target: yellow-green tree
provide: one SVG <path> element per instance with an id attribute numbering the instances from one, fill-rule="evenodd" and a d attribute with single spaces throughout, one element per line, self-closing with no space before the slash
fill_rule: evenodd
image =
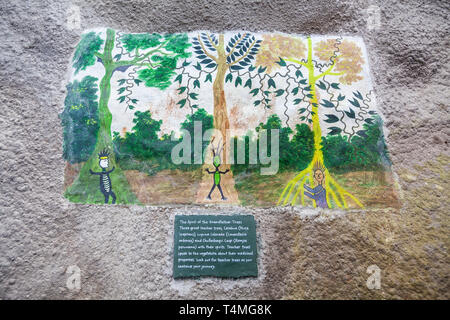
<path id="1" fill-rule="evenodd" d="M 314 136 L 314 154 L 310 164 L 287 183 L 278 200 L 278 204 L 288 204 L 295 205 L 300 195 L 300 203 L 305 206 L 304 185 L 307 181 L 312 188 L 314 184 L 314 168 L 322 167 L 325 175 L 325 188 L 328 194 L 327 199 L 328 207 L 332 207 L 331 203 L 332 199 L 338 207 L 348 208 L 348 198 L 352 199 L 358 206 L 363 207 L 362 203 L 335 180 L 325 166 L 322 145 L 322 132 L 319 119 L 319 107 L 329 107 L 334 104 L 327 100 L 320 100 L 316 87 L 324 84 L 319 81 L 326 76 L 338 78 L 339 83 L 349 85 L 362 79 L 361 74 L 363 61 L 361 49 L 353 42 L 349 40 L 340 41 L 334 38 L 317 42 L 313 48 L 312 38 L 308 37 L 305 46 L 304 39 L 280 35 L 265 35 L 255 63 L 266 68 L 266 72 L 271 72 L 280 67 L 288 69 L 287 62 L 295 65 L 296 77 L 303 77 L 302 69 L 305 74 L 305 79 L 298 84 L 305 84 L 301 91 L 305 90 L 309 93 L 304 96 L 309 102 L 310 109 L 308 115 L 309 119 L 302 118 L 311 124 Z M 354 112 L 342 113 L 354 118 Z M 324 120 L 328 122 L 335 121 L 336 117 Z M 298 86 L 293 91 L 298 90 Z"/>

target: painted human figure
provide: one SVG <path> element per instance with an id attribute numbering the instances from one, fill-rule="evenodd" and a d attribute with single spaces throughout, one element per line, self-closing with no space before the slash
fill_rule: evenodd
<path id="1" fill-rule="evenodd" d="M 209 170 L 210 169 L 205 169 L 209 174 L 213 174 L 213 185 L 207 197 L 207 199 L 211 200 L 211 195 L 215 188 L 217 187 L 219 190 L 221 195 L 221 199 L 223 200 L 227 200 L 227 199 L 224 195 L 220 184 L 221 178 L 221 174 L 225 174 L 231 170 L 227 169 L 224 171 L 220 171 L 219 168 L 221 164 L 221 160 L 220 155 L 221 150 L 218 150 L 219 146 L 218 145 L 217 150 L 214 150 L 214 146 L 212 146 L 213 160 L 213 164 L 215 168 L 214 172 Z"/>
<path id="2" fill-rule="evenodd" d="M 109 153 L 107 150 L 103 150 L 98 154 L 99 160 L 99 165 L 103 170 L 100 172 L 95 172 L 90 169 L 90 173 L 94 175 L 100 175 L 100 190 L 103 194 L 105 198 L 105 203 L 109 203 L 109 196 L 113 197 L 112 198 L 112 204 L 116 203 L 116 196 L 112 190 L 111 178 L 110 178 L 109 174 L 115 170 L 115 167 L 108 171 L 106 170 L 109 165 Z"/>
<path id="3" fill-rule="evenodd" d="M 305 195 L 314 200 L 315 200 L 317 207 L 326 208 L 328 208 L 326 189 L 323 186 L 324 181 L 325 177 L 323 169 L 318 166 L 314 168 L 314 178 L 317 184 L 316 187 L 312 188 L 310 187 L 306 184 L 304 184 L 304 188 L 307 190 L 303 192 Z"/>

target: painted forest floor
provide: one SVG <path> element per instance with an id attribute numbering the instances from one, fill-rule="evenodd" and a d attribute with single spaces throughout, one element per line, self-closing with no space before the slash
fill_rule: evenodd
<path id="1" fill-rule="evenodd" d="M 400 207 L 397 192 L 394 185 L 391 172 L 375 171 L 357 171 L 353 172 L 332 174 L 336 181 L 348 191 L 361 201 L 366 208 L 396 208 Z M 258 171 L 249 173 L 242 173 L 235 176 L 236 184 L 241 205 L 248 206 L 274 206 L 288 181 L 297 175 L 299 172 L 282 172 L 275 175 L 260 175 Z M 348 200 L 349 208 L 359 208 L 352 200 Z M 306 206 L 313 206 L 312 201 L 307 198 L 306 202 Z"/>
<path id="2" fill-rule="evenodd" d="M 136 170 L 126 170 L 124 171 L 132 190 L 135 194 L 140 202 L 144 204 L 150 204 L 154 205 L 163 204 L 190 204 L 195 203 L 196 195 L 201 181 L 202 173 L 198 170 L 193 171 L 171 170 L 163 170 L 158 172 L 154 175 L 150 175 Z"/>
<path id="3" fill-rule="evenodd" d="M 281 172 L 275 175 L 260 175 L 259 171 L 238 174 L 233 177 L 232 172 L 222 175 L 221 184 L 227 201 L 221 201 L 218 188 L 213 191 L 212 200 L 206 200 L 206 196 L 213 185 L 213 177 L 205 172 L 203 167 L 194 171 L 176 170 L 162 170 L 153 175 L 135 170 L 123 170 L 133 192 L 141 203 L 154 205 L 163 204 L 227 203 L 240 204 L 244 206 L 275 206 L 278 199 L 287 182 L 295 176 L 298 172 Z M 401 207 L 393 180 L 392 175 L 389 171 L 356 171 L 344 173 L 334 173 L 333 176 L 337 182 L 361 201 L 366 208 L 396 208 Z M 76 177 L 82 164 L 74 166 L 67 164 L 65 172 L 65 187 L 71 184 Z M 351 208 L 357 207 L 350 199 L 348 203 Z M 312 206 L 312 202 L 307 199 L 306 206 Z M 236 188 L 230 188 L 233 184 Z M 214 169 L 209 165 L 210 170 Z"/>
<path id="4" fill-rule="evenodd" d="M 223 176 L 221 183 L 225 197 L 227 197 L 226 201 L 221 200 L 220 193 L 216 187 L 211 196 L 212 200 L 207 200 L 206 198 L 213 184 L 213 177 L 202 168 L 194 171 L 168 170 L 159 171 L 155 175 L 151 175 L 135 170 L 128 170 L 124 171 L 132 190 L 135 194 L 140 202 L 144 204 L 184 204 L 207 203 L 217 203 L 224 204 L 233 203 L 238 204 L 237 191 L 233 188 L 229 188 L 228 185 L 234 185 L 234 181 L 231 172 Z"/>

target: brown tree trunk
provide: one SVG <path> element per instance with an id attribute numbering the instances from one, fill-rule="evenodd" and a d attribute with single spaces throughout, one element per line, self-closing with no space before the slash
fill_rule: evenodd
<path id="1" fill-rule="evenodd" d="M 226 103 L 224 87 L 226 74 L 228 70 L 228 65 L 226 61 L 226 55 L 224 47 L 224 36 L 222 33 L 219 37 L 219 42 L 217 46 L 217 72 L 214 81 L 213 86 L 214 108 L 213 112 L 214 120 L 214 128 L 221 133 L 221 137 L 214 137 L 214 147 L 224 143 L 222 154 L 222 164 L 219 169 L 223 171 L 231 167 L 228 162 L 229 146 L 226 135 L 230 125 Z M 211 169 L 212 159 L 212 154 L 209 148 L 207 157 L 204 164 L 202 181 L 198 189 L 196 200 L 197 203 L 208 203 L 211 201 L 214 203 L 222 203 L 239 204 L 238 194 L 235 187 L 235 182 L 231 171 L 223 175 L 220 183 L 227 201 L 222 199 L 218 190 L 212 193 L 211 200 L 207 198 L 212 186 L 212 177 L 207 173 L 205 169 Z"/>
<path id="2" fill-rule="evenodd" d="M 214 106 L 214 110 L 213 114 L 214 118 L 214 127 L 221 132 L 222 137 L 217 138 L 215 140 L 215 146 L 220 142 L 220 138 L 222 138 L 222 144 L 226 142 L 227 136 L 227 131 L 230 127 L 224 89 L 224 83 L 225 77 L 228 67 L 226 60 L 226 56 L 224 48 L 224 36 L 222 33 L 219 37 L 219 42 L 217 50 L 218 55 L 217 60 L 217 73 L 213 84 Z M 226 144 L 223 149 L 222 157 L 225 169 L 229 169 L 230 165 L 227 160 L 228 160 L 228 150 L 229 146 Z"/>

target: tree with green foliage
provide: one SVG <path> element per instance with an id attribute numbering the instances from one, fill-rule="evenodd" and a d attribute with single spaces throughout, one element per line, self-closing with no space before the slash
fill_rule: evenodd
<path id="1" fill-rule="evenodd" d="M 295 132 L 291 142 L 293 154 L 291 155 L 293 160 L 294 164 L 292 168 L 295 170 L 303 170 L 308 167 L 313 157 L 314 151 L 314 136 L 313 132 L 307 124 L 304 123 L 300 124 L 296 124 L 295 128 Z"/>
<path id="2" fill-rule="evenodd" d="M 391 165 L 382 129 L 382 119 L 378 116 L 374 116 L 371 122 L 363 124 L 363 135 L 356 135 L 351 138 L 351 143 L 354 148 L 354 153 L 353 160 L 355 165 L 366 169 L 379 170 L 389 165 Z"/>
<path id="3" fill-rule="evenodd" d="M 142 112 L 136 111 L 133 121 L 135 124 L 131 132 L 126 132 L 124 137 L 121 137 L 118 132 L 114 132 L 114 141 L 116 153 L 119 160 L 119 164 L 123 164 L 126 168 L 139 170 L 152 174 L 156 172 L 167 168 L 188 170 L 198 168 L 198 165 L 174 165 L 171 160 L 171 156 L 172 148 L 177 144 L 182 141 L 183 136 L 178 139 L 172 140 L 172 135 L 166 134 L 160 136 L 160 131 L 163 120 L 156 120 L 152 118 L 150 111 Z M 200 107 L 195 113 L 186 115 L 186 119 L 181 125 L 181 129 L 185 130 L 193 137 L 197 128 L 204 134 L 208 130 L 213 128 L 213 117 Z M 191 138 L 191 161 L 194 156 L 194 142 Z M 202 142 L 202 152 L 207 148 L 209 139 Z M 195 126 L 196 121 L 200 122 L 201 126 Z M 139 164 L 136 163 L 135 159 L 140 160 Z"/>
<path id="4" fill-rule="evenodd" d="M 120 152 L 122 156 L 128 155 L 140 160 L 150 159 L 157 156 L 157 145 L 160 140 L 158 136 L 162 122 L 162 120 L 157 121 L 152 118 L 150 111 L 141 112 L 136 110 L 135 114 L 135 118 L 133 119 L 134 127 L 132 128 L 132 132 L 125 132 L 124 142 L 121 145 Z"/>
<path id="5" fill-rule="evenodd" d="M 132 203 L 137 201 L 129 186 L 128 182 L 123 172 L 117 164 L 113 150 L 111 127 L 112 115 L 108 106 L 111 93 L 111 80 L 114 72 L 124 72 L 131 67 L 133 71 L 137 71 L 139 77 L 131 79 L 138 85 L 142 81 L 147 87 L 156 87 L 160 89 L 165 89 L 171 84 L 170 80 L 175 73 L 176 64 L 178 60 L 189 56 L 186 50 L 190 45 L 186 34 L 128 34 L 116 39 L 116 32 L 111 29 L 106 29 L 106 40 L 102 39 L 100 33 L 90 32 L 83 35 L 75 51 L 73 59 L 73 66 L 76 74 L 80 71 L 96 64 L 101 64 L 105 72 L 100 84 L 99 111 L 99 127 L 94 151 L 81 169 L 79 175 L 72 185 L 66 190 L 65 196 L 75 202 L 81 202 L 85 203 L 98 202 L 102 199 L 96 178 L 88 173 L 90 169 L 95 171 L 99 170 L 97 155 L 101 150 L 108 150 L 110 154 L 110 166 L 117 168 L 111 176 L 111 180 L 117 193 L 117 203 Z M 121 52 L 113 57 L 113 52 L 116 42 L 122 44 L 120 48 Z M 132 109 L 126 96 L 121 96 L 118 101 L 127 103 L 128 108 Z M 129 89 L 127 87 L 119 89 L 119 93 Z M 130 99 L 133 104 L 138 101 Z"/>
<path id="6" fill-rule="evenodd" d="M 331 168 L 336 169 L 343 171 L 350 169 L 355 169 L 353 161 L 354 148 L 348 140 L 349 139 L 341 134 L 335 135 L 329 135 L 322 137 L 322 142 L 324 158 L 324 163 L 327 168 Z"/>
<path id="7" fill-rule="evenodd" d="M 194 137 L 196 133 L 196 129 L 200 130 L 201 136 L 205 141 L 202 140 L 202 155 L 204 155 L 204 150 L 208 147 L 211 136 L 205 136 L 206 132 L 214 127 L 213 124 L 214 120 L 212 115 L 208 114 L 206 110 L 201 108 L 192 114 L 188 114 L 185 121 L 181 124 L 181 128 L 189 132 L 191 139 L 191 160 L 194 164 Z M 196 128 L 195 123 L 196 121 L 201 122 L 201 126 Z M 202 157 L 202 162 L 204 160 Z"/>
<path id="8" fill-rule="evenodd" d="M 375 116 L 370 123 L 363 124 L 363 129 L 364 133 L 352 137 L 350 142 L 347 137 L 340 134 L 334 135 L 330 134 L 322 138 L 322 142 L 324 153 L 324 161 L 327 167 L 336 169 L 341 171 L 368 170 L 376 170 L 374 171 L 384 170 L 385 166 L 391 164 L 388 156 L 387 149 L 382 131 L 382 121 L 379 116 Z"/>
<path id="9" fill-rule="evenodd" d="M 178 103 L 181 108 L 188 104 L 191 108 L 196 108 L 199 106 L 195 102 L 198 98 L 199 93 L 193 92 L 196 88 L 200 89 L 201 85 L 200 79 L 205 75 L 204 82 L 212 82 L 214 128 L 220 132 L 221 137 L 216 140 L 222 139 L 222 144 L 226 143 L 227 132 L 230 128 L 230 124 L 225 94 L 225 83 L 233 81 L 233 72 L 249 68 L 248 73 L 256 68 L 252 66 L 260 46 L 261 40 L 257 40 L 254 35 L 247 33 L 239 33 L 232 36 L 225 41 L 225 34 L 217 34 L 201 33 L 192 38 L 192 42 L 195 55 L 194 61 L 197 63 L 193 66 L 199 73 L 195 76 L 185 70 L 192 62 L 184 62 L 178 75 L 175 81 L 180 82 L 179 94 L 186 95 Z M 252 89 L 252 83 L 251 76 L 243 85 L 243 77 L 237 74 L 234 80 L 235 86 L 243 86 Z M 227 159 L 229 146 L 225 145 L 222 153 L 224 158 Z M 229 164 L 225 162 L 222 166 L 229 169 Z M 193 88 L 189 87 L 192 80 Z"/>
<path id="10" fill-rule="evenodd" d="M 359 170 L 370 170 L 379 171 L 384 169 L 390 162 L 382 131 L 382 121 L 379 116 L 375 116 L 370 124 L 366 122 L 363 126 L 364 136 L 356 135 L 349 141 L 347 137 L 340 134 L 329 134 L 322 137 L 322 145 L 324 157 L 324 162 L 327 167 L 341 172 L 345 172 Z M 279 160 L 280 158 L 279 171 L 303 170 L 307 168 L 314 154 L 314 133 L 306 123 L 296 124 L 294 132 L 288 126 L 284 127 L 278 115 L 274 114 L 269 117 L 265 123 L 260 123 L 254 130 L 258 132 L 263 129 L 267 130 L 268 138 L 267 140 L 269 156 L 271 151 L 270 129 L 279 129 L 280 134 Z M 250 140 L 248 135 L 241 137 L 234 137 L 234 159 L 233 172 L 239 173 L 245 171 L 259 170 L 260 164 L 249 164 L 249 146 Z M 245 143 L 245 162 L 242 164 L 237 164 L 237 142 L 239 139 Z M 256 143 L 259 144 L 259 139 L 256 135 Z"/>
<path id="11" fill-rule="evenodd" d="M 92 153 L 95 146 L 99 125 L 97 94 L 98 88 L 96 82 L 98 79 L 90 76 L 86 76 L 80 81 L 75 80 L 67 85 L 67 94 L 64 103 L 64 109 L 60 116 L 61 121 L 63 128 L 63 158 L 71 164 L 78 163 L 86 161 Z"/>
<path id="12" fill-rule="evenodd" d="M 349 208 L 348 199 L 352 200 L 357 206 L 363 207 L 362 203 L 334 179 L 324 163 L 324 152 L 322 142 L 323 135 L 321 127 L 324 123 L 336 125 L 328 128 L 330 135 L 346 134 L 349 142 L 355 135 L 364 136 L 363 123 L 370 123 L 374 111 L 369 111 L 368 103 L 370 100 L 366 94 L 366 98 L 358 91 L 353 92 L 353 99 L 347 99 L 351 106 L 342 106 L 346 97 L 334 90 L 341 90 L 340 84 L 350 85 L 363 79 L 362 73 L 364 60 L 362 50 L 353 40 L 349 39 L 342 40 L 342 38 L 321 40 L 314 45 L 311 37 L 307 37 L 307 43 L 306 47 L 301 38 L 274 34 L 276 35 L 263 35 L 263 42 L 257 57 L 257 65 L 266 68 L 269 73 L 281 67 L 284 73 L 276 72 L 278 79 L 284 79 L 286 86 L 277 90 L 280 96 L 284 95 L 286 103 L 289 97 L 293 98 L 292 105 L 299 105 L 300 120 L 311 124 L 314 138 L 314 153 L 308 166 L 300 171 L 296 176 L 289 181 L 281 193 L 277 204 L 288 204 L 295 205 L 299 199 L 301 204 L 305 206 L 305 190 L 311 189 L 315 183 L 323 184 L 327 193 L 326 201 L 321 201 L 321 206 L 331 208 L 332 204 L 341 208 Z M 268 81 L 268 85 L 276 89 L 277 85 L 272 76 Z M 330 77 L 340 81 L 330 83 L 325 79 Z M 323 114 L 319 112 L 319 108 L 329 113 Z M 320 175 L 319 183 L 317 179 L 316 172 Z M 318 206 L 314 199 L 313 206 Z"/>
<path id="13" fill-rule="evenodd" d="M 293 133 L 291 128 L 287 126 L 283 127 L 281 120 L 277 114 L 270 115 L 265 123 L 261 123 L 254 129 L 258 134 L 263 130 L 266 130 L 266 136 L 267 156 L 271 157 L 273 151 L 271 143 L 272 142 L 271 131 L 272 129 L 279 130 L 279 171 L 290 170 L 296 166 L 297 162 L 296 160 L 298 155 L 292 144 L 290 137 Z M 233 153 L 234 157 L 234 164 L 232 167 L 233 173 L 237 174 L 244 171 L 260 170 L 262 164 L 250 164 L 250 141 L 256 145 L 256 152 L 258 156 L 260 153 L 261 138 L 260 134 L 254 135 L 249 131 L 244 137 L 233 137 L 233 143 L 234 149 Z M 245 159 L 244 163 L 238 163 L 238 144 L 244 145 L 245 155 Z"/>
<path id="14" fill-rule="evenodd" d="M 272 152 L 272 148 L 271 143 L 272 140 L 271 135 L 272 134 L 271 129 L 279 130 L 279 170 L 292 166 L 293 157 L 295 154 L 292 148 L 290 141 L 290 136 L 292 133 L 292 129 L 289 127 L 283 127 L 282 122 L 278 115 L 274 114 L 269 116 L 265 124 L 261 122 L 256 128 L 256 132 L 260 132 L 262 130 L 266 130 L 267 135 L 267 156 L 270 157 Z M 258 154 L 259 156 L 260 137 L 258 134 Z"/>
<path id="15" fill-rule="evenodd" d="M 116 154 L 119 164 L 123 169 L 136 170 L 152 175 L 158 171 L 173 167 L 172 166 L 170 155 L 172 149 L 176 142 L 171 140 L 171 135 L 165 134 L 159 137 L 162 120 L 157 120 L 153 119 L 150 111 L 141 112 L 136 110 L 133 121 L 134 125 L 131 132 L 126 132 L 124 137 L 121 137 L 118 132 L 113 132 L 113 140 Z"/>

